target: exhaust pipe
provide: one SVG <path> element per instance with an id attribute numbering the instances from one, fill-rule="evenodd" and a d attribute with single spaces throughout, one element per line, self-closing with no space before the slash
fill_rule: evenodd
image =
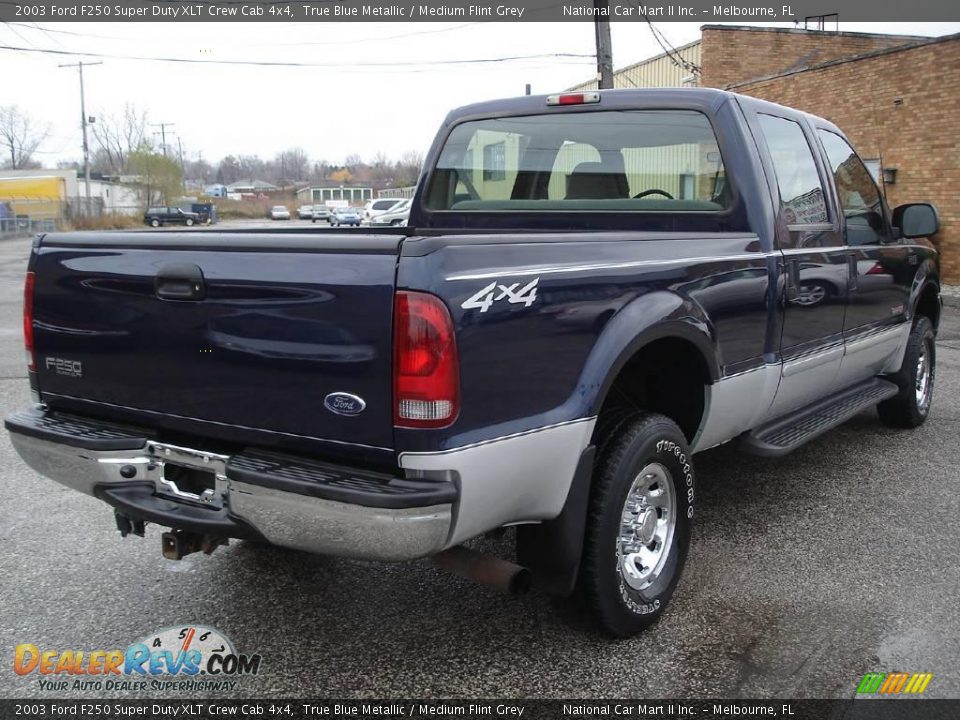
<path id="1" fill-rule="evenodd" d="M 503 559 L 481 553 L 460 545 L 443 551 L 432 558 L 436 565 L 451 573 L 490 587 L 507 594 L 516 596 L 526 593 L 531 588 L 531 574 L 528 569 Z"/>

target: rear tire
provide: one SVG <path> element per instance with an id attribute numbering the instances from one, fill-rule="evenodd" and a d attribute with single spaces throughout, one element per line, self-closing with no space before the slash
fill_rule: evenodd
<path id="1" fill-rule="evenodd" d="M 898 428 L 916 428 L 926 420 L 932 400 L 936 370 L 936 353 L 935 336 L 932 323 L 926 316 L 918 315 L 915 319 L 907 344 L 901 369 L 887 378 L 898 385 L 901 391 L 895 396 L 880 403 L 877 407 L 881 422 L 888 426 Z"/>
<path id="2" fill-rule="evenodd" d="M 685 437 L 673 421 L 659 414 L 643 413 L 613 421 L 598 457 L 593 479 L 579 583 L 581 592 L 600 627 L 615 638 L 632 636 L 657 621 L 671 598 L 685 563 L 691 535 L 694 494 L 694 477 L 690 452 Z"/>

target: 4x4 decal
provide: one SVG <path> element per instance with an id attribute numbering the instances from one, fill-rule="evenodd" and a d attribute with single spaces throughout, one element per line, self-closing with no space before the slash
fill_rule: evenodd
<path id="1" fill-rule="evenodd" d="M 486 312 L 494 303 L 505 299 L 512 304 L 523 304 L 527 307 L 531 306 L 536 299 L 539 276 L 522 287 L 519 282 L 508 285 L 500 284 L 493 282 L 483 288 L 462 303 L 460 308 L 467 309 L 479 309 L 481 313 Z"/>

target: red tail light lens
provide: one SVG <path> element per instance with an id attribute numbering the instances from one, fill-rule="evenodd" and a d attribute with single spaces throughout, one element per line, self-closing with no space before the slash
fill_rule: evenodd
<path id="1" fill-rule="evenodd" d="M 27 364 L 29 371 L 36 372 L 36 365 L 34 353 L 33 330 L 33 303 L 35 276 L 34 272 L 27 272 L 24 287 L 23 322 L 23 330 Z"/>
<path id="2" fill-rule="evenodd" d="M 459 411 L 459 367 L 454 328 L 451 316 L 444 303 L 432 295 L 398 290 L 395 297 L 394 318 L 394 424 L 401 427 L 432 428 L 445 427 L 454 421 Z"/>

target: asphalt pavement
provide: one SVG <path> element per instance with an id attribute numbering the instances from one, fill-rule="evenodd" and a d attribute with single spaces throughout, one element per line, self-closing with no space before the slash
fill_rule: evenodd
<path id="1" fill-rule="evenodd" d="M 36 674 L 21 678 L 12 671 L 14 646 L 25 642 L 60 651 L 122 648 L 165 627 L 199 624 L 220 629 L 241 652 L 262 654 L 261 673 L 241 680 L 240 690 L 198 693 L 207 697 L 649 697 L 851 697 L 864 672 L 930 672 L 929 697 L 960 697 L 960 498 L 960 310 L 946 308 L 939 341 L 935 397 L 928 423 L 913 432 L 881 427 L 872 409 L 782 460 L 757 459 L 725 446 L 697 456 L 699 512 L 687 569 L 668 612 L 657 626 L 631 640 L 612 641 L 598 635 L 574 604 L 552 600 L 536 592 L 515 600 L 446 574 L 426 561 L 387 565 L 346 561 L 235 542 L 208 557 L 198 553 L 176 563 L 161 558 L 159 528 L 149 526 L 146 537 L 121 539 L 108 506 L 38 476 L 20 461 L 4 432 L 0 437 L 0 697 L 78 697 L 129 696 L 123 692 L 52 692 L 41 688 Z M 21 336 L 21 293 L 29 240 L 0 241 L 0 407 L 4 414 L 29 404 Z M 510 536 L 485 546 L 509 554 Z"/>

